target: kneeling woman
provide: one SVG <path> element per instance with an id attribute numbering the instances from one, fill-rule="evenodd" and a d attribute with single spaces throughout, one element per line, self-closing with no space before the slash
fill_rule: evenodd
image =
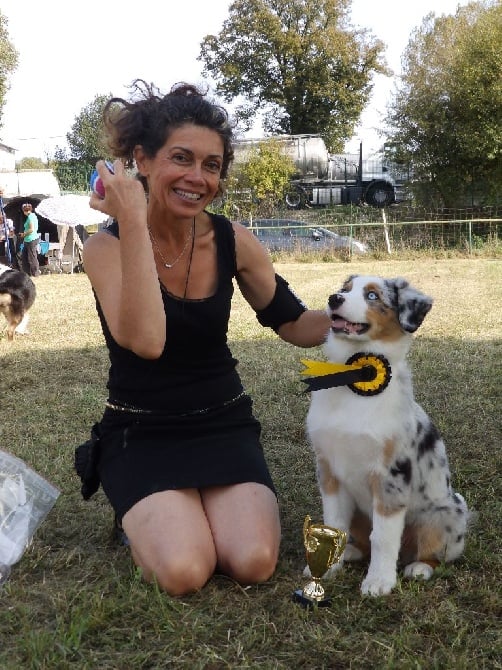
<path id="1" fill-rule="evenodd" d="M 302 347 L 321 344 L 330 325 L 326 313 L 307 310 L 275 273 L 268 254 L 254 235 L 244 227 L 205 211 L 219 191 L 233 156 L 231 130 L 226 113 L 191 85 L 178 85 L 165 96 L 144 82 L 136 81 L 134 101 L 112 98 L 104 111 L 111 150 L 117 158 L 112 175 L 102 161 L 96 165 L 105 189 L 105 197 L 91 196 L 91 206 L 111 216 L 114 223 L 85 242 L 84 265 L 92 285 L 111 361 L 108 384 L 109 398 L 102 418 L 96 427 L 99 479 L 128 538 L 134 560 L 147 580 L 154 580 L 172 596 L 200 589 L 217 569 L 243 584 L 266 581 L 276 569 L 280 539 L 280 525 L 276 495 L 260 442 L 260 425 L 253 415 L 251 401 L 244 391 L 226 340 L 234 280 L 263 325 L 273 327 L 283 339 Z M 139 178 L 130 178 L 124 168 L 135 165 Z"/>

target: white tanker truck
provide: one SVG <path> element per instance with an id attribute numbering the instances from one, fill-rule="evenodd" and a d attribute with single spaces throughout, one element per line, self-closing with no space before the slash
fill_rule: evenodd
<path id="1" fill-rule="evenodd" d="M 285 151 L 293 160 L 297 169 L 291 180 L 291 185 L 285 196 L 286 205 L 291 209 L 300 209 L 304 207 L 352 204 L 363 204 L 383 208 L 396 202 L 395 185 L 383 165 L 375 170 L 376 162 L 362 161 L 362 143 L 359 148 L 359 154 L 329 154 L 323 140 L 319 135 L 309 134 L 299 135 L 280 135 L 269 138 L 239 140 L 235 144 L 235 159 L 237 163 L 245 160 L 246 153 L 251 146 L 270 138 L 284 145 Z"/>

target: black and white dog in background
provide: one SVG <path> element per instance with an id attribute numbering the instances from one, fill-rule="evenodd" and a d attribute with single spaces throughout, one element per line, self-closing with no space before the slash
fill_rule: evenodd
<path id="1" fill-rule="evenodd" d="M 14 333 L 26 334 L 29 317 L 27 312 L 33 304 L 36 296 L 36 288 L 34 283 L 30 277 L 23 272 L 13 269 L 8 266 L 0 264 L 0 313 L 5 316 L 7 323 L 7 337 L 10 342 L 14 339 Z"/>
<path id="2" fill-rule="evenodd" d="M 411 374 L 407 359 L 412 337 L 431 308 L 432 300 L 402 279 L 387 279 L 371 276 L 351 276 L 328 300 L 327 310 L 332 324 L 323 349 L 329 362 L 344 364 L 359 361 L 374 363 L 377 374 L 373 381 L 327 387 L 327 382 L 312 393 L 306 428 L 317 460 L 317 474 L 322 500 L 325 524 L 346 531 L 350 538 L 340 564 L 333 566 L 332 573 L 346 560 L 357 560 L 370 555 L 369 568 L 361 588 L 363 594 L 376 595 L 388 594 L 396 584 L 398 561 L 403 565 L 405 577 L 429 579 L 439 562 L 456 560 L 462 553 L 469 514 L 464 498 L 452 489 L 450 472 L 444 443 L 428 415 L 414 399 Z"/>

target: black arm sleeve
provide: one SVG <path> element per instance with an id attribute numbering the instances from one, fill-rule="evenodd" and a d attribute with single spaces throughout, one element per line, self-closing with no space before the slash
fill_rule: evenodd
<path id="1" fill-rule="evenodd" d="M 261 325 L 272 328 L 276 333 L 280 326 L 287 322 L 296 321 L 307 308 L 291 289 L 287 281 L 276 273 L 276 289 L 272 300 L 267 307 L 256 312 L 257 319 Z"/>

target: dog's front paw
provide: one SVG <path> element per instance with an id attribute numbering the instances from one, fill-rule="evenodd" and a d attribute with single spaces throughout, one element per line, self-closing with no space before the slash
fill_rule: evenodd
<path id="1" fill-rule="evenodd" d="M 434 569 L 429 564 L 417 561 L 409 564 L 405 567 L 403 573 L 405 578 L 411 579 L 415 579 L 420 578 L 424 580 L 430 579 L 434 571 Z"/>
<path id="2" fill-rule="evenodd" d="M 368 574 L 361 584 L 361 594 L 366 595 L 377 596 L 386 595 L 390 593 L 396 584 L 397 579 L 395 574 L 384 575 L 386 574 L 370 575 Z"/>

